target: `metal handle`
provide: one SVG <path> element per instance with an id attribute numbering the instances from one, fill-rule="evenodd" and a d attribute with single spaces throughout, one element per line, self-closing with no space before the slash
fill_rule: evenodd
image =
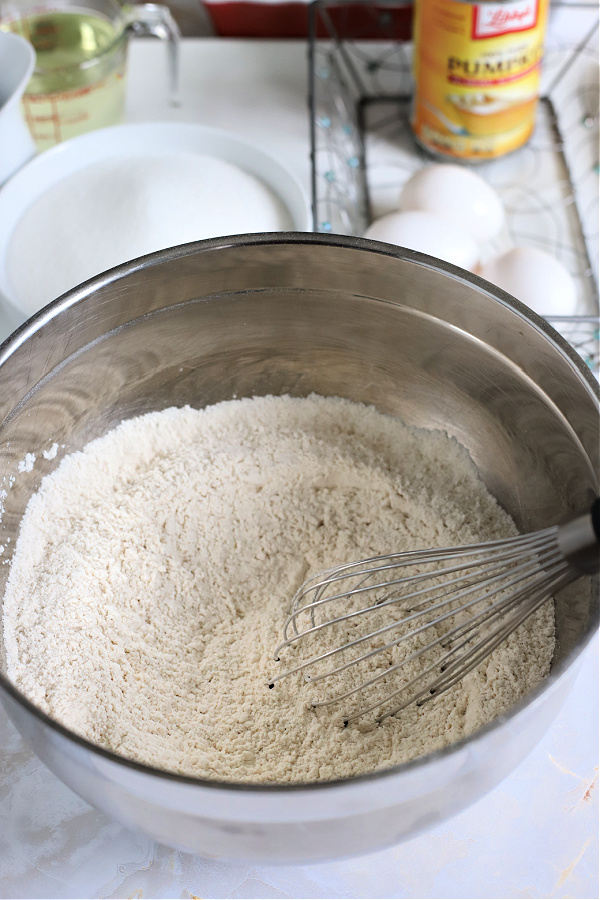
<path id="1" fill-rule="evenodd" d="M 126 5 L 123 9 L 126 20 L 126 29 L 139 36 L 153 36 L 169 42 L 167 46 L 169 73 L 169 101 L 172 106 L 179 106 L 179 51 L 181 35 L 179 28 L 169 9 L 164 5 L 150 3 L 135 5 Z"/>
<path id="2" fill-rule="evenodd" d="M 557 536 L 559 547 L 565 558 L 573 567 L 577 571 L 582 574 L 594 574 L 600 571 L 600 499 L 596 497 L 589 512 L 579 516 L 559 526 Z"/>

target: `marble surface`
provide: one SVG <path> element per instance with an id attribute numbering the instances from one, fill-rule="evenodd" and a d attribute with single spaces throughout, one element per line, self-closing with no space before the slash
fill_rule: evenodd
<path id="1" fill-rule="evenodd" d="M 216 863 L 171 850 L 124 829 L 87 805 L 53 776 L 31 753 L 0 708 L 0 897 L 239 898 L 267 897 L 394 898 L 506 897 L 591 898 L 598 897 L 598 638 L 584 652 L 580 673 L 567 702 L 547 734 L 526 760 L 498 787 L 473 806 L 429 832 L 386 851 L 349 860 L 298 867 L 277 867 Z M 162 120 L 203 122 L 239 133 L 285 162 L 309 188 L 308 120 L 306 113 L 306 48 L 300 43 L 199 40 L 185 40 L 182 57 L 182 104 L 176 109 L 167 106 L 165 49 L 155 42 L 134 42 L 131 47 L 128 92 L 128 121 Z M 0 339 L 8 334 L 10 325 L 0 312 Z"/>

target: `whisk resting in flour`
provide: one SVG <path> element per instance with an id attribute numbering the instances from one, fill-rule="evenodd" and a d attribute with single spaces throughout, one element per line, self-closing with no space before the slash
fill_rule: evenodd
<path id="1" fill-rule="evenodd" d="M 450 689 L 476 667 L 554 593 L 583 575 L 599 571 L 600 500 L 595 500 L 590 511 L 564 524 L 513 538 L 466 546 L 391 554 L 341 565 L 315 575 L 304 582 L 295 595 L 274 658 L 279 661 L 284 650 L 289 652 L 293 665 L 267 680 L 271 689 L 280 680 L 301 673 L 312 684 L 323 683 L 328 695 L 312 701 L 313 707 L 326 707 L 359 696 L 359 705 L 344 718 L 345 725 L 376 709 L 379 723 L 415 702 L 420 705 Z M 342 675 L 345 686 L 336 692 L 335 682 Z"/>

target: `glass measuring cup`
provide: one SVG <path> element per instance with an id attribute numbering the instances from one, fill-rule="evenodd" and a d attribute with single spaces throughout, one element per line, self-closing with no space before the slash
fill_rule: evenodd
<path id="1" fill-rule="evenodd" d="M 179 30 L 167 7 L 155 4 L 124 5 L 112 0 L 0 0 L 0 29 L 22 35 L 32 44 L 36 52 L 36 65 L 22 99 L 25 117 L 38 150 L 44 150 L 66 139 L 92 130 L 121 122 L 124 114 L 126 62 L 128 37 L 133 33 L 153 35 L 167 41 L 171 100 L 175 103 L 178 80 L 178 60 Z"/>

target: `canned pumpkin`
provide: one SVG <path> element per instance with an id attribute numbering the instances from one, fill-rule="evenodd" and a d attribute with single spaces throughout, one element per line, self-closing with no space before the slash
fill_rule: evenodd
<path id="1" fill-rule="evenodd" d="M 540 86 L 540 73 L 549 0 L 509 0 L 474 2 L 467 0 L 417 0 L 415 7 L 414 36 L 414 67 L 415 89 L 412 114 L 412 128 L 419 143 L 434 154 L 467 162 L 498 157 L 521 147 L 532 135 Z"/>

